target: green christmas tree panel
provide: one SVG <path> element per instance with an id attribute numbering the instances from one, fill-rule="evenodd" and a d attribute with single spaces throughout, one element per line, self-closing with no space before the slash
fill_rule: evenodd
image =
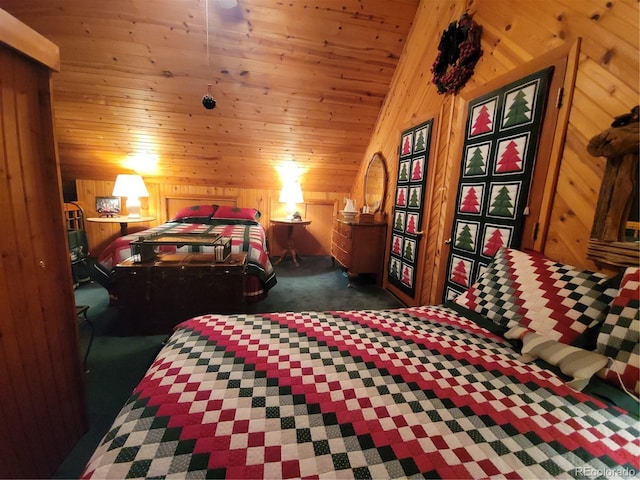
<path id="1" fill-rule="evenodd" d="M 478 229 L 478 224 L 469 222 L 458 222 L 456 229 L 456 235 L 454 243 L 456 248 L 470 252 L 476 252 L 476 241 Z"/>
<path id="2" fill-rule="evenodd" d="M 469 146 L 466 151 L 464 175 L 465 177 L 486 175 L 487 171 L 487 166 L 490 160 L 489 153 L 490 155 L 490 143 L 485 143 Z"/>
<path id="3" fill-rule="evenodd" d="M 537 91 L 539 82 L 535 81 L 524 86 L 516 89 L 506 94 L 505 99 L 505 105 L 503 121 L 503 128 L 513 127 L 531 122 L 535 104 Z"/>
<path id="4" fill-rule="evenodd" d="M 488 210 L 488 215 L 493 217 L 514 218 L 516 214 L 516 207 L 518 203 L 518 198 L 521 185 L 521 181 L 516 183 L 504 184 L 500 183 L 491 185 L 490 202 Z"/>

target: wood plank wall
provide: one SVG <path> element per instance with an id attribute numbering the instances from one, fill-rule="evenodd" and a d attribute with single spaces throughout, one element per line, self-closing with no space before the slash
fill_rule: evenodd
<path id="1" fill-rule="evenodd" d="M 426 235 L 427 243 L 421 293 L 415 303 L 439 303 L 441 299 L 435 297 L 437 272 L 441 259 L 441 246 L 448 233 L 443 230 L 443 205 L 452 201 L 456 191 L 447 190 L 449 171 L 459 167 L 460 152 L 451 149 L 459 144 L 466 113 L 457 97 L 438 95 L 431 82 L 430 68 L 435 58 L 441 31 L 468 9 L 483 28 L 482 47 L 484 52 L 472 78 L 461 93 L 468 92 L 519 66 L 563 45 L 573 45 L 578 38 L 582 39 L 576 83 L 570 108 L 568 129 L 562 150 L 558 182 L 555 189 L 548 232 L 543 252 L 553 259 L 586 268 L 599 268 L 585 257 L 605 161 L 588 155 L 586 145 L 591 137 L 609 127 L 613 117 L 627 112 L 638 103 L 638 17 L 638 3 L 633 0 L 562 0 L 558 1 L 488 0 L 437 2 L 422 0 L 413 27 L 364 159 L 368 159 L 377 151 L 382 151 L 387 159 L 392 181 L 386 205 L 390 213 L 392 209 L 400 131 L 434 116 L 441 122 L 435 139 L 435 162 L 430 165 L 435 175 L 433 198 Z M 363 165 L 352 195 L 357 198 L 362 196 Z"/>
<path id="2" fill-rule="evenodd" d="M 12 21 L 0 11 L 0 73 L 0 223 L 2 227 L 0 238 L 0 478 L 49 478 L 86 430 L 83 382 L 66 237 L 62 214 L 60 185 L 52 118 L 50 72 L 48 68 L 5 45 L 6 37 L 24 39 L 29 55 L 54 61 L 58 54 L 55 46 L 17 22 Z"/>

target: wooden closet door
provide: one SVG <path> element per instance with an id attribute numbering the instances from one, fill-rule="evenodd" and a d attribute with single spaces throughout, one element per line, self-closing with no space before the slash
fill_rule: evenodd
<path id="1" fill-rule="evenodd" d="M 84 395 L 71 276 L 62 210 L 62 199 L 52 120 L 50 76 L 49 68 L 2 44 L 0 51 L 0 182 L 0 369 L 0 478 L 19 478 L 50 477 L 85 431 Z"/>
<path id="2" fill-rule="evenodd" d="M 467 118 L 459 174 L 452 177 L 455 200 L 448 209 L 446 223 L 450 236 L 443 246 L 443 253 L 448 259 L 439 268 L 437 298 L 446 301 L 467 289 L 483 272 L 498 248 L 505 247 L 543 251 L 550 208 L 549 199 L 557 177 L 558 162 L 553 160 L 552 148 L 556 139 L 563 89 L 572 86 L 567 80 L 568 51 L 555 51 L 549 55 L 522 66 L 478 90 L 467 105 Z M 530 128 L 532 123 L 538 121 L 536 128 Z"/>

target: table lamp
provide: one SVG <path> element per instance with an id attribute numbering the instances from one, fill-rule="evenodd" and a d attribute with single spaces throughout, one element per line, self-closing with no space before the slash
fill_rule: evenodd
<path id="1" fill-rule="evenodd" d="M 289 183 L 285 183 L 280 193 L 279 201 L 286 204 L 287 220 L 292 220 L 296 209 L 296 203 L 303 203 L 303 197 L 301 187 L 298 182 L 291 182 Z"/>
<path id="2" fill-rule="evenodd" d="M 116 179 L 112 195 L 127 198 L 126 205 L 129 217 L 134 218 L 139 218 L 141 205 L 140 202 L 140 197 L 148 197 L 149 195 L 148 191 L 141 176 L 139 175 L 123 174 L 119 174 Z"/>

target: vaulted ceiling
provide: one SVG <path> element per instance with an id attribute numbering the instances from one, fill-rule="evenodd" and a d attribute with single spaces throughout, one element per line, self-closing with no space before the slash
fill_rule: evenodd
<path id="1" fill-rule="evenodd" d="M 305 189 L 319 191 L 349 191 L 359 168 L 420 0 L 237 0 L 237 6 L 223 9 L 219 0 L 0 0 L 0 7 L 60 46 L 61 71 L 53 76 L 56 131 L 63 177 L 111 180 L 128 169 L 138 169 L 151 181 L 200 185 L 279 188 L 275 165 L 293 159 L 302 170 Z M 201 100 L 209 91 L 217 103 L 215 109 L 205 109 Z M 133 155 L 150 153 L 158 164 L 145 165 Z"/>

